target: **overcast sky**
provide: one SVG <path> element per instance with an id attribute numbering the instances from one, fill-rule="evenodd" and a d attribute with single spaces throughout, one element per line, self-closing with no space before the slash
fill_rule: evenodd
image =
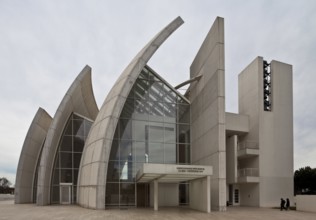
<path id="1" fill-rule="evenodd" d="M 285 0 L 214 1 L 210 0 L 137 0 L 130 1 L 72 0 L 0 0 L 0 117 L 0 177 L 5 176 L 14 184 L 17 165 L 24 139 L 34 116 L 39 107 L 44 108 L 52 117 L 71 83 L 87 63 L 92 69 L 92 83 L 98 106 L 101 106 L 108 92 L 125 67 L 144 45 L 158 32 L 179 15 L 185 22 L 159 49 L 148 64 L 174 86 L 189 78 L 189 67 L 217 15 L 223 17 L 225 21 L 226 111 L 237 112 L 237 76 L 256 56 L 263 56 L 267 61 L 278 60 L 293 65 L 294 109 L 294 163 L 295 169 L 305 166 L 316 167 L 316 72 L 316 1 L 310 0 L 291 1 Z"/>

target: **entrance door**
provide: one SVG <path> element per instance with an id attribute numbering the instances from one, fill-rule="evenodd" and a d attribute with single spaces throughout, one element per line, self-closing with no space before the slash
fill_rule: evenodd
<path id="1" fill-rule="evenodd" d="M 231 183 L 229 186 L 229 205 L 233 205 L 233 186 Z"/>
<path id="2" fill-rule="evenodd" d="M 66 183 L 61 183 L 60 186 L 60 204 L 71 204 L 71 194 L 72 184 Z"/>
<path id="3" fill-rule="evenodd" d="M 149 184 L 145 183 L 137 183 L 137 207 L 149 207 L 149 193 L 150 191 Z"/>
<path id="4" fill-rule="evenodd" d="M 234 196 L 233 194 L 234 198 L 234 200 L 233 203 L 234 201 L 233 205 L 240 205 L 240 195 L 239 190 L 240 189 L 236 188 L 234 190 Z"/>
<path id="5" fill-rule="evenodd" d="M 189 184 L 187 182 L 183 182 L 179 184 L 179 204 L 180 206 L 184 206 L 189 205 Z"/>

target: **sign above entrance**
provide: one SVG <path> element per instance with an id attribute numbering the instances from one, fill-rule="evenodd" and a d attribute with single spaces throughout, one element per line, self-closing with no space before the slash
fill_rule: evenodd
<path id="1" fill-rule="evenodd" d="M 190 173 L 203 173 L 205 169 L 204 167 L 177 167 L 178 172 L 181 173 L 187 173 L 185 172 Z"/>
<path id="2" fill-rule="evenodd" d="M 142 167 L 138 172 L 136 176 L 137 182 L 150 182 L 156 180 L 159 182 L 164 182 L 168 183 L 188 181 L 213 175 L 213 171 L 211 166 L 189 165 L 184 165 L 164 164 L 160 164 L 144 163 Z"/>

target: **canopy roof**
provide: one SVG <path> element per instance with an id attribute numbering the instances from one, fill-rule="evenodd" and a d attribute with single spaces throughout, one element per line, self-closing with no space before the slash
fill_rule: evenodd
<path id="1" fill-rule="evenodd" d="M 161 183 L 174 183 L 193 180 L 210 176 L 213 174 L 212 166 L 189 165 L 169 164 L 160 164 L 144 163 L 140 170 L 138 172 L 136 176 L 137 182 L 142 183 L 148 183 L 157 180 Z"/>

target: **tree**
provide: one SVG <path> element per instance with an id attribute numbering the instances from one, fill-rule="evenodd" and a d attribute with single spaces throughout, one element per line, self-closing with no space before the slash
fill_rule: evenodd
<path id="1" fill-rule="evenodd" d="M 9 185 L 13 185 L 11 183 L 7 178 L 3 177 L 1 178 L 0 179 L 0 187 L 3 188 L 8 188 L 11 186 Z"/>
<path id="2" fill-rule="evenodd" d="M 312 168 L 308 166 L 307 167 L 301 168 L 295 171 L 294 176 L 294 184 L 295 194 L 316 194 L 316 168 Z"/>
<path id="3" fill-rule="evenodd" d="M 10 188 L 11 183 L 7 178 L 3 177 L 1 178 L 0 179 L 0 193 L 8 193 L 8 191 Z"/>

